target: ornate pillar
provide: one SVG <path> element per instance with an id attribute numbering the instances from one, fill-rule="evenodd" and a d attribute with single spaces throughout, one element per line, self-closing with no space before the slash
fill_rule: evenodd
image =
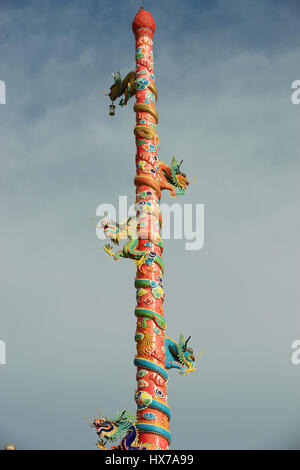
<path id="1" fill-rule="evenodd" d="M 170 166 L 158 159 L 159 139 L 157 133 L 158 116 L 155 104 L 157 99 L 153 63 L 153 38 L 155 30 L 155 23 L 150 13 L 141 8 L 133 20 L 132 26 L 136 41 L 136 70 L 128 73 L 123 80 L 119 71 L 113 75 L 115 81 L 107 95 L 111 98 L 110 115 L 114 114 L 115 107 L 112 102 L 124 95 L 119 104 L 124 107 L 132 96 L 136 96 L 134 107 L 136 114 L 136 124 L 134 130 L 136 141 L 136 175 L 134 181 L 136 188 L 136 218 L 129 217 L 126 222 L 120 223 L 109 220 L 105 216 L 101 223 L 107 238 L 117 245 L 123 239 L 130 239 L 116 254 L 109 243 L 103 248 L 113 259 L 128 258 L 134 260 L 137 267 L 135 282 L 137 304 L 134 312 L 137 319 L 135 338 L 137 351 L 134 362 L 137 369 L 135 399 L 137 406 L 136 418 L 126 411 L 118 412 L 114 419 L 100 416 L 91 423 L 100 438 L 97 444 L 99 448 L 106 449 L 106 443 L 121 439 L 120 445 L 110 447 L 118 450 L 155 449 L 168 450 L 171 439 L 169 428 L 170 412 L 167 402 L 168 369 L 175 368 L 184 376 L 195 370 L 194 364 L 195 358 L 192 349 L 187 347 L 188 341 L 181 334 L 178 343 L 165 335 L 166 324 L 163 310 L 164 292 L 162 283 L 164 271 L 162 253 L 160 199 L 162 190 L 169 190 L 171 196 L 183 195 L 189 183 L 185 175 L 180 169 L 181 165 L 174 156 Z"/>
<path id="2" fill-rule="evenodd" d="M 141 8 L 135 17 L 132 26 L 136 41 L 136 72 L 135 87 L 136 101 L 134 108 L 136 115 L 136 125 L 134 129 L 137 150 L 136 157 L 136 176 L 134 181 L 136 186 L 136 209 L 138 225 L 138 251 L 150 251 L 150 255 L 137 269 L 135 284 L 137 291 L 137 305 L 135 311 L 137 322 L 135 339 L 137 343 L 137 352 L 134 362 L 137 367 L 137 388 L 135 396 L 137 407 L 137 427 L 139 431 L 139 444 L 148 444 L 148 448 L 159 449 L 168 449 L 170 441 L 169 425 L 170 411 L 167 402 L 167 385 L 168 375 L 165 368 L 165 353 L 164 342 L 166 326 L 163 311 L 164 292 L 162 287 L 163 267 L 161 256 L 163 248 L 160 234 L 161 218 L 159 204 L 161 193 L 159 182 L 158 157 L 159 139 L 157 133 L 158 116 L 155 105 L 157 98 L 153 62 L 153 38 L 155 30 L 155 23 L 150 13 Z"/>

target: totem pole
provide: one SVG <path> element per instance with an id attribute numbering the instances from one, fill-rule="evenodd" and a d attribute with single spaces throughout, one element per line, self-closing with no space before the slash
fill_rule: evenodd
<path id="1" fill-rule="evenodd" d="M 137 149 L 136 158 L 136 175 L 134 181 L 136 188 L 136 218 L 129 218 L 122 223 L 109 220 L 105 216 L 101 223 L 107 238 L 117 244 L 124 238 L 130 239 L 122 249 L 114 253 L 111 244 L 105 245 L 105 250 L 113 259 L 128 258 L 133 259 L 137 267 L 135 282 L 137 302 L 135 313 L 137 320 L 135 339 L 137 346 L 137 353 L 134 360 L 137 371 L 137 388 L 135 394 L 137 413 L 135 417 L 125 410 L 112 419 L 100 416 L 90 424 L 95 428 L 99 438 L 98 447 L 106 450 L 105 443 L 121 439 L 121 443 L 110 448 L 122 450 L 145 449 L 168 449 L 171 441 L 169 428 L 170 412 L 167 400 L 168 369 L 177 368 L 182 375 L 186 375 L 190 372 L 196 370 L 194 366 L 195 357 L 192 349 L 187 347 L 188 340 L 181 334 L 178 343 L 165 335 L 166 324 L 163 310 L 164 292 L 162 283 L 164 270 L 162 257 L 163 245 L 160 232 L 162 222 L 159 204 L 162 190 L 169 190 L 171 196 L 183 195 L 189 183 L 176 158 L 168 165 L 158 159 L 159 139 L 157 133 L 158 116 L 155 105 L 157 98 L 153 65 L 153 38 L 155 30 L 155 23 L 150 13 L 141 7 L 133 21 L 132 27 L 136 41 L 136 71 L 130 73 L 122 80 L 119 71 L 113 75 L 115 82 L 112 86 L 108 95 L 112 102 L 123 95 L 119 105 L 124 106 L 130 98 L 135 95 L 136 125 L 134 129 Z M 110 106 L 110 114 L 114 114 L 115 108 L 113 102 Z"/>

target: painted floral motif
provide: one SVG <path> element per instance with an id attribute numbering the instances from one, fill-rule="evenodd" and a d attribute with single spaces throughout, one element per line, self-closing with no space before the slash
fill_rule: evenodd
<path id="1" fill-rule="evenodd" d="M 147 408 L 151 405 L 152 401 L 152 397 L 148 392 L 144 391 L 138 391 L 135 396 L 135 399 L 139 410 L 142 410 Z"/>
<path id="2" fill-rule="evenodd" d="M 143 300 L 144 304 L 146 304 L 148 306 L 153 304 L 153 299 L 152 299 L 149 297 L 147 297 L 147 298 Z"/>
<path id="3" fill-rule="evenodd" d="M 148 371 L 145 369 L 140 369 L 137 373 L 137 374 L 139 377 L 143 377 L 147 375 Z"/>
<path id="4" fill-rule="evenodd" d="M 139 161 L 137 165 L 137 170 L 140 169 L 145 173 L 150 174 L 152 174 L 154 177 L 156 174 L 156 170 L 151 167 L 151 166 L 144 161 Z"/>
<path id="5" fill-rule="evenodd" d="M 149 91 L 150 92 L 147 92 L 145 97 L 154 103 L 155 103 L 155 97 L 153 93 Z"/>
<path id="6" fill-rule="evenodd" d="M 148 385 L 148 382 L 145 380 L 142 379 L 138 381 L 138 386 L 139 388 L 143 388 L 148 387 L 149 383 Z"/>
<path id="7" fill-rule="evenodd" d="M 147 214 L 152 212 L 153 210 L 151 202 L 147 201 L 139 201 L 135 206 L 137 211 L 147 213 Z"/>
<path id="8" fill-rule="evenodd" d="M 146 49 L 143 47 L 138 47 L 136 50 L 136 59 L 139 59 L 145 57 L 146 53 Z"/>
<path id="9" fill-rule="evenodd" d="M 144 191 L 140 193 L 139 194 L 139 198 L 143 199 L 147 199 L 148 200 L 153 196 L 151 191 Z"/>
<path id="10" fill-rule="evenodd" d="M 155 152 L 156 150 L 155 146 L 153 144 L 149 143 L 145 144 L 144 143 L 143 148 L 146 152 L 147 151 Z"/>
<path id="11" fill-rule="evenodd" d="M 148 292 L 148 291 L 142 288 L 138 288 L 140 289 L 137 289 L 136 294 L 137 301 L 139 301 L 140 297 L 142 297 L 142 296 L 147 294 Z"/>
<path id="12" fill-rule="evenodd" d="M 142 90 L 147 88 L 150 82 L 146 78 L 140 77 L 142 78 L 137 78 L 134 83 L 135 89 L 138 91 Z"/>
<path id="13" fill-rule="evenodd" d="M 150 412 L 145 412 L 143 415 L 143 419 L 144 417 L 147 421 L 148 420 L 152 421 L 156 419 L 156 415 L 154 413 Z"/>

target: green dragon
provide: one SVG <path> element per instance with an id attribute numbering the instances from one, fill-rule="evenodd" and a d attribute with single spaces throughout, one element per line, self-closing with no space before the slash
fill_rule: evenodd
<path id="1" fill-rule="evenodd" d="M 145 242 L 146 250 L 137 250 L 139 240 L 138 233 L 140 229 L 139 224 L 136 224 L 136 219 L 132 217 L 128 218 L 125 223 L 119 224 L 113 221 L 110 221 L 105 218 L 101 222 L 106 237 L 114 243 L 118 245 L 120 239 L 128 238 L 129 240 L 123 247 L 123 248 L 115 253 L 112 251 L 113 247 L 109 244 L 105 245 L 104 249 L 113 259 L 118 261 L 121 258 L 129 258 L 134 260 L 135 264 L 139 267 L 143 264 L 152 265 L 155 261 L 164 273 L 164 266 L 162 258 L 158 254 L 151 250 L 152 245 L 158 245 L 162 250 L 163 246 L 161 239 Z"/>
<path id="2" fill-rule="evenodd" d="M 92 423 L 89 419 L 90 426 L 95 428 L 99 439 L 96 445 L 100 450 L 107 450 L 106 445 L 107 442 L 111 443 L 121 439 L 120 444 L 112 446 L 109 450 L 145 450 L 148 448 L 138 445 L 138 431 L 136 425 L 136 417 L 125 410 L 122 412 L 117 412 L 115 419 L 110 419 L 106 417 L 101 417 L 99 413 L 99 418 L 94 419 Z"/>

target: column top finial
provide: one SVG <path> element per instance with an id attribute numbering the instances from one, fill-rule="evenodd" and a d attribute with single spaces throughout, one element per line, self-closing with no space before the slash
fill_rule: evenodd
<path id="1" fill-rule="evenodd" d="M 154 34 L 156 25 L 154 20 L 151 14 L 142 7 L 141 7 L 137 14 L 136 15 L 133 21 L 132 26 L 133 31 L 136 37 L 140 36 L 141 34 L 150 36 L 152 39 Z"/>

